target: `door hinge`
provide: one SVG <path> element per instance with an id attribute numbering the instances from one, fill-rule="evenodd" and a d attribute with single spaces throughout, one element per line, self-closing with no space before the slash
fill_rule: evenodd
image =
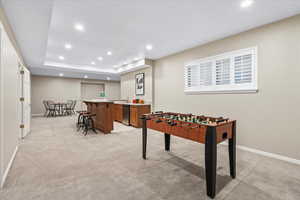
<path id="1" fill-rule="evenodd" d="M 25 126 L 26 125 L 22 124 L 21 123 L 20 128 L 24 128 Z"/>
<path id="2" fill-rule="evenodd" d="M 24 97 L 21 97 L 20 100 L 21 102 L 25 100 Z"/>

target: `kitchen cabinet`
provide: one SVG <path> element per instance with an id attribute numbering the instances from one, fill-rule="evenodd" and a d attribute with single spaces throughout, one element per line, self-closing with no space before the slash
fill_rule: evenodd
<path id="1" fill-rule="evenodd" d="M 113 112 L 113 116 L 115 121 L 122 122 L 123 120 L 123 105 L 121 104 L 114 104 Z"/>
<path id="2" fill-rule="evenodd" d="M 142 126 L 142 120 L 139 118 L 144 114 L 146 114 L 151 112 L 151 106 L 149 105 L 130 105 L 130 125 L 131 125 L 137 128 L 141 128 Z"/>

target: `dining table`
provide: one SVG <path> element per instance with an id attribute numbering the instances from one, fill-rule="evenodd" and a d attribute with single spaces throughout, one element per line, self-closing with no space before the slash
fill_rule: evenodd
<path id="1" fill-rule="evenodd" d="M 64 110 L 65 112 L 64 108 L 66 108 L 67 104 L 66 102 L 55 102 L 51 104 L 55 106 L 54 107 L 58 114 L 56 115 L 59 116 L 63 116 L 64 114 Z"/>

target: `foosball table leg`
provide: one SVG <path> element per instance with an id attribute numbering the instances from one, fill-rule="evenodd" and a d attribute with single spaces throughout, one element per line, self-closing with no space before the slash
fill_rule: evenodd
<path id="1" fill-rule="evenodd" d="M 214 127 L 208 127 L 206 134 L 205 147 L 205 166 L 206 178 L 207 194 L 209 197 L 213 198 L 215 197 L 216 189 L 216 175 L 217 155 L 217 149 L 216 132 L 216 128 Z"/>
<path id="2" fill-rule="evenodd" d="M 170 134 L 165 133 L 165 151 L 170 151 L 170 138 L 171 138 Z"/>
<path id="3" fill-rule="evenodd" d="M 236 176 L 236 122 L 233 123 L 232 134 L 232 138 L 229 139 L 229 143 L 228 148 L 229 152 L 230 174 L 232 178 L 235 178 Z"/>
<path id="4" fill-rule="evenodd" d="M 146 119 L 142 119 L 142 124 L 143 122 L 142 127 L 142 142 L 143 148 L 142 146 L 143 150 L 143 159 L 146 159 L 146 155 L 147 141 L 147 126 L 146 121 L 147 123 Z"/>

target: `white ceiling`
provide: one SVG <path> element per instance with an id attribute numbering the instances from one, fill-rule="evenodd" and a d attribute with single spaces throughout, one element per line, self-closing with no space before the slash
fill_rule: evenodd
<path id="1" fill-rule="evenodd" d="M 222 38 L 300 13 L 300 0 L 254 0 L 254 4 L 248 8 L 240 8 L 241 0 L 160 0 L 76 0 L 2 0 L 4 8 L 14 31 L 27 65 L 32 69 L 39 68 L 31 71 L 44 71 L 51 74 L 53 68 L 53 73 L 57 74 L 57 70 L 61 69 L 65 71 L 76 71 L 82 75 L 86 72 L 101 74 L 101 78 L 108 74 L 112 79 L 119 79 L 113 66 L 130 61 L 136 57 L 144 57 L 155 59 L 175 53 L 179 51 Z M 85 29 L 84 33 L 74 29 L 74 23 L 81 23 Z M 73 48 L 67 51 L 64 47 L 65 43 L 71 43 Z M 149 51 L 145 49 L 145 44 L 153 44 L 153 50 Z M 66 60 L 60 61 L 58 56 L 64 56 Z M 111 56 L 106 55 L 106 51 L 113 51 Z M 103 61 L 96 60 L 99 56 L 103 57 Z M 91 65 L 92 60 L 97 65 Z"/>

